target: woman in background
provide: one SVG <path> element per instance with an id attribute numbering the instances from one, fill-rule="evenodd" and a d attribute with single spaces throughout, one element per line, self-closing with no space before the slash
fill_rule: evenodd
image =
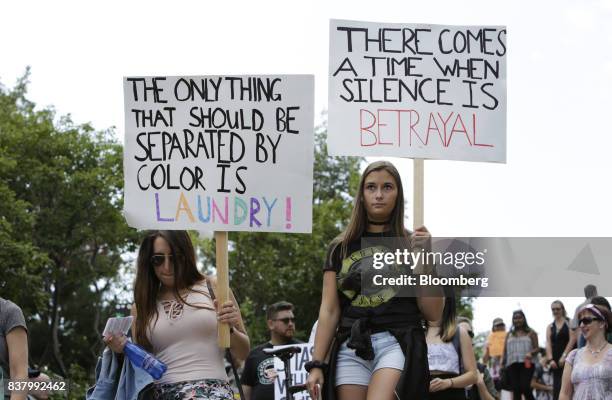
<path id="1" fill-rule="evenodd" d="M 560 395 L 559 400 L 586 399 L 608 400 L 612 399 L 612 346 L 606 339 L 606 333 L 610 332 L 612 324 L 612 312 L 599 305 L 587 304 L 577 314 L 579 327 L 586 341 L 586 345 L 579 349 L 572 350 L 568 356 L 564 368 Z"/>
<path id="2" fill-rule="evenodd" d="M 525 315 L 522 310 L 518 310 L 513 313 L 512 319 L 513 323 L 510 331 L 506 337 L 506 342 L 504 352 L 503 364 L 507 370 L 508 378 L 514 400 L 521 400 L 521 396 L 524 396 L 525 400 L 535 400 L 531 388 L 531 382 L 534 371 L 534 368 L 532 360 L 539 350 L 538 343 L 537 333 L 529 327 Z"/>
<path id="3" fill-rule="evenodd" d="M 466 388 L 477 383 L 478 377 L 476 362 L 471 340 L 468 332 L 457 326 L 456 317 L 456 302 L 454 296 L 446 296 L 442 317 L 434 321 L 427 321 L 427 334 L 426 338 L 428 354 L 428 360 L 431 377 L 429 389 L 430 393 L 430 400 L 464 400 L 466 396 Z"/>
<path id="4" fill-rule="evenodd" d="M 576 339 L 572 340 L 575 333 L 569 328 L 569 320 L 564 305 L 559 299 L 551 303 L 551 311 L 555 320 L 547 327 L 546 358 L 543 363 L 548 364 L 553 376 L 553 400 L 557 400 L 559 396 L 563 371 L 563 367 L 567 356 L 571 349 L 571 345 Z"/>

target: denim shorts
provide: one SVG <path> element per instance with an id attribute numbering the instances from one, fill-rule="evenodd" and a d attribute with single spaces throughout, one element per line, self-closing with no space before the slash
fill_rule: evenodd
<path id="1" fill-rule="evenodd" d="M 347 384 L 368 386 L 374 372 L 383 368 L 391 368 L 403 371 L 405 358 L 400 346 L 394 336 L 387 331 L 376 333 L 371 335 L 371 341 L 375 356 L 373 360 L 365 360 L 355 354 L 355 350 L 347 348 L 347 344 L 348 340 L 341 344 L 337 357 L 336 376 L 335 386 L 345 385 Z"/>

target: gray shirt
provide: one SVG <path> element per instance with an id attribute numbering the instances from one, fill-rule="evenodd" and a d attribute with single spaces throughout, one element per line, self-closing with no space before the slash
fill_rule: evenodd
<path id="1" fill-rule="evenodd" d="M 27 330 L 25 319 L 21 309 L 17 305 L 10 301 L 4 299 L 0 297 L 0 366 L 3 370 L 5 378 L 10 376 L 9 365 L 9 356 L 6 338 L 10 331 L 16 328 L 21 327 Z"/>

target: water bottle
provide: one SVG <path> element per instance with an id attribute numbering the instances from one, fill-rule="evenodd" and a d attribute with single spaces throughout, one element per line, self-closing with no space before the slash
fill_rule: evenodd
<path id="1" fill-rule="evenodd" d="M 128 341 L 124 348 L 124 353 L 134 365 L 145 370 L 148 373 L 155 379 L 158 381 L 167 369 L 167 366 L 152 355 L 137 345 L 129 341 Z"/>

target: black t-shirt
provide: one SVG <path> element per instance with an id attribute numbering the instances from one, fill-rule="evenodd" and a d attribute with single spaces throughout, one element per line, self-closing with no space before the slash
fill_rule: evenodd
<path id="1" fill-rule="evenodd" d="M 253 348 L 247 357 L 241 379 L 242 385 L 252 386 L 251 400 L 274 400 L 274 384 L 275 378 L 274 357 L 268 354 L 264 353 L 264 349 L 275 347 L 269 342 Z M 286 345 L 298 344 L 303 342 L 296 340 L 292 340 Z"/>
<path id="2" fill-rule="evenodd" d="M 403 238 L 397 238 L 391 232 L 375 233 L 366 232 L 360 239 L 350 242 L 345 257 L 342 257 L 342 248 L 341 243 L 332 243 L 329 248 L 323 270 L 336 272 L 338 290 L 343 317 L 354 318 L 360 318 L 366 315 L 371 316 L 390 316 L 397 315 L 399 321 L 408 315 L 420 314 L 415 297 L 397 296 L 402 287 L 379 286 L 365 285 L 367 292 L 362 292 L 361 280 L 365 279 L 371 282 L 371 273 L 406 274 L 411 274 L 412 270 L 406 265 L 394 265 L 385 267 L 386 271 L 372 269 L 374 253 L 383 252 L 394 252 L 398 249 L 408 248 L 408 242 Z"/>

